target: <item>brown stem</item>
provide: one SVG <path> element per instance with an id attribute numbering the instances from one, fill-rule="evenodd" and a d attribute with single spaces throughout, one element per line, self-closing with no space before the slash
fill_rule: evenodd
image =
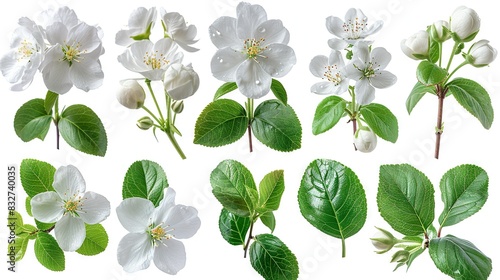
<path id="1" fill-rule="evenodd" d="M 443 88 L 439 86 L 437 86 L 438 106 L 438 112 L 436 130 L 435 154 L 436 155 L 434 155 L 437 160 L 439 157 L 440 148 L 441 136 L 443 132 L 443 120 L 442 122 L 443 114 L 443 109 L 444 99 L 446 95 L 447 90 L 443 90 Z"/>
<path id="2" fill-rule="evenodd" d="M 438 239 L 441 235 L 442 227 L 440 227 L 437 233 L 437 234 Z"/>
<path id="3" fill-rule="evenodd" d="M 56 144 L 57 150 L 59 150 L 60 142 L 60 134 L 59 129 L 57 123 L 56 124 Z"/>
<path id="4" fill-rule="evenodd" d="M 250 153 L 253 152 L 252 136 L 251 129 L 251 125 L 249 122 L 248 127 L 248 133 L 249 145 Z"/>
<path id="5" fill-rule="evenodd" d="M 250 244 L 250 240 L 253 239 L 253 235 L 252 235 L 254 223 L 253 221 L 250 226 L 248 239 L 247 239 L 244 249 L 244 258 L 246 258 L 248 249 Z"/>

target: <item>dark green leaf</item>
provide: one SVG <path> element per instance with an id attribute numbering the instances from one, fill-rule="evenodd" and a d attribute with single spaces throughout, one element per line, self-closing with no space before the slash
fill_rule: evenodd
<path id="1" fill-rule="evenodd" d="M 107 139 L 106 132 L 102 123 L 98 116 L 89 108 L 84 105 L 71 105 L 62 112 L 61 117 L 58 123 L 58 127 L 61 135 L 68 144 L 75 149 L 88 154 L 99 156 L 103 156 L 106 154 L 107 146 Z"/>
<path id="2" fill-rule="evenodd" d="M 220 98 L 226 94 L 235 90 L 238 88 L 236 82 L 226 82 L 220 87 L 218 89 L 215 94 L 213 101 L 215 101 Z"/>
<path id="3" fill-rule="evenodd" d="M 419 82 L 417 82 L 415 86 L 413 88 L 411 92 L 406 101 L 406 107 L 409 114 L 411 113 L 413 109 L 416 105 L 426 93 L 435 93 L 435 88 L 432 86 L 426 86 Z"/>
<path id="4" fill-rule="evenodd" d="M 379 184 L 377 199 L 378 208 L 381 215 L 389 224 L 395 230 L 405 235 L 418 235 L 424 233 L 434 220 L 434 191 L 433 186 L 429 179 L 421 172 L 410 165 L 406 164 L 398 165 L 383 165 L 380 167 Z"/>
<path id="5" fill-rule="evenodd" d="M 150 200 L 157 207 L 163 198 L 164 189 L 168 188 L 168 183 L 166 175 L 161 166 L 154 162 L 147 160 L 135 161 L 128 169 L 123 182 L 122 193 L 123 199 L 134 197 L 141 197 Z"/>
<path id="6" fill-rule="evenodd" d="M 46 231 L 53 228 L 55 225 L 55 223 L 44 223 L 39 221 L 35 219 L 35 222 L 36 226 L 39 230 Z"/>
<path id="7" fill-rule="evenodd" d="M 419 249 L 409 256 L 409 258 L 407 262 L 406 263 L 407 267 L 407 271 L 408 271 L 410 267 L 416 258 L 422 254 L 425 250 L 424 248 L 419 248 Z"/>
<path id="8" fill-rule="evenodd" d="M 301 148 L 301 139 L 302 131 L 299 119 L 292 108 L 284 105 L 279 100 L 267 100 L 260 104 L 256 109 L 254 115 L 254 119 L 252 123 L 252 130 L 257 139 L 267 146 L 273 149 L 286 152 L 295 150 Z"/>
<path id="9" fill-rule="evenodd" d="M 263 224 L 271 230 L 271 233 L 273 233 L 275 229 L 276 224 L 276 220 L 274 215 L 273 212 L 266 212 L 260 216 L 260 218 Z"/>
<path id="10" fill-rule="evenodd" d="M 86 233 L 86 237 L 82 245 L 76 252 L 83 255 L 90 256 L 96 255 L 104 251 L 108 244 L 108 236 L 104 228 L 101 224 L 95 224 L 93 225 L 85 224 Z"/>
<path id="11" fill-rule="evenodd" d="M 47 114 L 51 114 L 52 113 L 52 109 L 54 106 L 60 95 L 49 90 L 46 95 L 46 97 L 44 101 L 44 104 L 45 110 Z"/>
<path id="12" fill-rule="evenodd" d="M 234 214 L 223 208 L 220 215 L 219 220 L 219 228 L 222 236 L 229 244 L 234 245 L 245 245 L 245 238 L 248 231 L 251 223 L 250 218 L 246 217 L 241 217 Z"/>
<path id="13" fill-rule="evenodd" d="M 7 250 L 8 258 L 10 258 L 11 254 L 14 256 L 15 261 L 20 261 L 24 256 L 30 239 L 26 236 L 18 236 L 14 239 L 14 243 L 8 243 Z"/>
<path id="14" fill-rule="evenodd" d="M 436 85 L 444 81 L 448 74 L 446 70 L 440 67 L 435 64 L 428 61 L 422 61 L 417 68 L 417 78 L 419 82 L 427 86 Z"/>
<path id="15" fill-rule="evenodd" d="M 255 241 L 250 248 L 250 260 L 253 268 L 267 280 L 290 280 L 297 279 L 299 272 L 298 263 L 296 257 L 280 239 L 270 234 L 262 234 L 255 237 Z"/>
<path id="16" fill-rule="evenodd" d="M 282 102 L 284 106 L 288 105 L 287 102 L 287 93 L 283 85 L 278 80 L 272 79 L 271 88 L 271 90 L 277 99 Z"/>
<path id="17" fill-rule="evenodd" d="M 383 139 L 394 143 L 397 141 L 398 135 L 398 123 L 397 119 L 393 113 L 386 107 L 380 104 L 372 103 L 362 107 L 360 111 L 361 114 L 368 125 L 374 133 Z"/>
<path id="18" fill-rule="evenodd" d="M 284 182 L 284 177 L 283 170 L 276 170 L 266 175 L 262 180 L 259 185 L 259 198 L 258 207 L 266 210 L 273 211 L 277 210 L 279 208 L 281 197 L 283 193 L 285 187 Z"/>
<path id="19" fill-rule="evenodd" d="M 32 197 L 40 193 L 50 191 L 54 191 L 54 188 L 52 186 L 56 169 L 50 164 L 45 162 L 32 159 L 25 159 L 21 162 L 20 169 L 20 173 L 21 183 L 28 196 Z"/>
<path id="20" fill-rule="evenodd" d="M 25 142 L 31 141 L 36 138 L 43 140 L 47 134 L 50 128 L 50 125 L 52 120 L 52 116 L 45 111 L 44 103 L 44 99 L 34 99 L 27 102 L 20 107 L 16 113 L 14 120 L 14 128 L 16 133 L 19 138 Z"/>
<path id="21" fill-rule="evenodd" d="M 316 109 L 313 121 L 312 127 L 312 131 L 314 135 L 318 135 L 327 131 L 335 126 L 343 115 L 347 104 L 345 100 L 337 96 L 328 96 L 319 103 Z"/>
<path id="22" fill-rule="evenodd" d="M 245 134 L 249 121 L 245 109 L 238 103 L 232 100 L 226 99 L 219 99 L 208 104 L 204 109 L 196 121 L 194 143 L 209 147 L 216 147 L 226 145 L 234 142 L 241 138 Z"/>
<path id="23" fill-rule="evenodd" d="M 56 240 L 52 236 L 47 233 L 43 232 L 39 232 L 35 241 L 34 248 L 36 257 L 41 264 L 50 270 L 55 271 L 63 271 L 65 268 L 65 258 L 64 253 L 58 245 Z"/>

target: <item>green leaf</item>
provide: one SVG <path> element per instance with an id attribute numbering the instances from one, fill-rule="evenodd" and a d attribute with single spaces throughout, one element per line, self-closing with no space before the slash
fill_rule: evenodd
<path id="1" fill-rule="evenodd" d="M 444 236 L 446 237 L 431 239 L 429 247 L 429 253 L 437 268 L 438 268 L 445 274 L 455 279 L 466 280 L 470 279 L 479 280 L 486 280 L 490 274 L 492 269 L 492 261 L 478 249 L 475 245 L 468 241 L 451 235 Z"/>
<path id="2" fill-rule="evenodd" d="M 305 171 L 299 188 L 298 197 L 299 207 L 302 215 L 309 223 L 321 231 L 329 235 L 343 240 L 357 233 L 363 226 L 366 220 L 367 212 L 367 205 L 365 192 L 356 174 L 349 168 L 333 160 L 318 159 L 312 162 Z"/>
<path id="3" fill-rule="evenodd" d="M 285 186 L 284 181 L 284 174 L 283 170 L 277 170 L 271 172 L 265 176 L 262 180 L 259 185 L 259 198 L 258 207 L 266 210 L 273 211 L 277 210 L 279 207 L 281 198 L 284 191 Z"/>
<path id="4" fill-rule="evenodd" d="M 436 63 L 439 59 L 439 54 L 440 56 L 439 49 L 439 43 L 431 39 L 430 38 L 429 51 L 429 58 L 432 63 Z"/>
<path id="5" fill-rule="evenodd" d="M 128 169 L 123 182 L 122 193 L 123 199 L 134 197 L 138 197 L 148 199 L 157 207 L 163 198 L 164 189 L 168 188 L 168 183 L 166 175 L 162 167 L 157 163 L 147 160 L 135 161 Z"/>
<path id="6" fill-rule="evenodd" d="M 422 254 L 425 250 L 424 248 L 420 247 L 419 249 L 410 255 L 408 261 L 406 263 L 407 267 L 407 271 L 408 271 L 410 267 L 416 258 Z"/>
<path id="7" fill-rule="evenodd" d="M 39 230 L 46 231 L 53 228 L 55 225 L 55 223 L 44 223 L 39 221 L 35 219 L 35 222 L 36 226 Z"/>
<path id="8" fill-rule="evenodd" d="M 226 82 L 220 87 L 218 89 L 215 94 L 213 101 L 215 101 L 228 93 L 233 91 L 237 89 L 238 87 L 236 83 L 237 82 Z"/>
<path id="9" fill-rule="evenodd" d="M 45 111 L 44 103 L 44 99 L 32 99 L 21 106 L 16 113 L 14 120 L 14 128 L 17 135 L 23 142 L 28 142 L 36 138 L 43 140 L 49 131 L 52 120 L 52 116 Z"/>
<path id="10" fill-rule="evenodd" d="M 480 121 L 484 128 L 488 129 L 491 127 L 494 117 L 493 106 L 492 108 L 491 100 L 486 90 L 481 85 L 474 81 L 463 78 L 457 78 L 447 84 L 446 86 L 458 102 L 461 105 L 470 113 Z"/>
<path id="11" fill-rule="evenodd" d="M 272 79 L 271 88 L 271 90 L 277 99 L 283 103 L 283 105 L 287 106 L 287 93 L 283 85 L 278 80 L 274 79 Z"/>
<path id="12" fill-rule="evenodd" d="M 234 214 L 223 208 L 220 215 L 219 220 L 219 229 L 223 238 L 231 245 L 245 245 L 245 238 L 248 231 L 251 223 L 250 218 L 246 217 L 241 217 Z"/>
<path id="13" fill-rule="evenodd" d="M 88 154 L 99 156 L 103 156 L 106 154 L 107 146 L 107 139 L 106 132 L 102 123 L 98 116 L 88 107 L 84 105 L 71 105 L 61 113 L 61 118 L 58 123 L 58 127 L 61 135 L 68 144 L 75 149 Z"/>
<path id="14" fill-rule="evenodd" d="M 488 195 L 488 174 L 481 168 L 474 165 L 467 164 L 458 166 L 450 170 L 443 175 L 440 183 L 441 197 L 444 204 L 444 208 L 439 218 L 440 227 L 450 226 L 458 223 L 478 212 L 486 202 Z"/>
<path id="15" fill-rule="evenodd" d="M 28 215 L 32 217 L 33 215 L 32 216 L 31 205 L 31 198 L 29 195 L 27 198 L 26 196 L 25 204 L 26 210 L 28 214 Z"/>
<path id="16" fill-rule="evenodd" d="M 8 257 L 9 259 L 12 253 L 16 261 L 21 261 L 24 256 L 30 239 L 26 236 L 22 236 L 22 237 L 17 236 L 14 240 L 14 242 L 12 243 L 8 243 L 7 250 Z"/>
<path id="17" fill-rule="evenodd" d="M 273 212 L 264 212 L 260 217 L 261 220 L 263 224 L 271 230 L 271 233 L 273 233 L 275 229 L 276 225 L 276 220 L 274 215 Z"/>
<path id="18" fill-rule="evenodd" d="M 347 104 L 345 100 L 337 96 L 328 96 L 319 103 L 316 109 L 313 121 L 312 127 L 312 131 L 314 135 L 318 135 L 327 131 L 335 126 L 343 115 Z"/>
<path id="19" fill-rule="evenodd" d="M 406 107 L 409 115 L 411 113 L 413 109 L 416 105 L 426 93 L 434 93 L 435 95 L 435 88 L 432 86 L 426 86 L 419 82 L 417 82 L 415 86 L 413 88 L 411 92 L 406 101 Z"/>
<path id="20" fill-rule="evenodd" d="M 56 240 L 50 234 L 43 232 L 39 232 L 35 241 L 34 248 L 36 257 L 41 264 L 50 270 L 55 271 L 63 271 L 65 268 L 65 258 L 64 253 L 58 245 Z"/>
<path id="21" fill-rule="evenodd" d="M 252 130 L 257 139 L 267 146 L 275 150 L 287 152 L 301 148 L 301 139 L 302 131 L 299 119 L 292 108 L 284 105 L 279 100 L 268 100 L 261 103 L 256 109 L 254 115 L 254 119 L 252 123 Z"/>
<path id="22" fill-rule="evenodd" d="M 56 169 L 51 164 L 33 159 L 25 159 L 21 161 L 20 170 L 20 175 L 21 183 L 28 196 L 31 197 L 35 196 L 37 194 L 49 191 L 54 191 L 54 188 L 52 186 Z"/>
<path id="23" fill-rule="evenodd" d="M 59 94 L 56 93 L 49 90 L 50 91 L 47 91 L 46 97 L 44 101 L 44 104 L 45 110 L 47 114 L 51 114 L 52 113 L 52 109 L 54 106 L 59 97 Z"/>
<path id="24" fill-rule="evenodd" d="M 253 177 L 249 170 L 242 164 L 234 160 L 224 160 L 213 170 L 210 176 L 210 182 L 212 187 L 212 191 L 214 195 L 221 204 L 225 208 L 230 212 L 236 215 L 244 217 L 249 217 L 254 211 L 258 199 L 257 195 L 257 191 Z"/>
<path id="25" fill-rule="evenodd" d="M 422 61 L 417 68 L 417 77 L 418 81 L 424 85 L 429 86 L 436 85 L 442 82 L 446 79 L 448 73 L 445 69 L 441 68 L 435 64 L 428 61 Z"/>
<path id="26" fill-rule="evenodd" d="M 434 191 L 433 186 L 429 179 L 421 172 L 410 165 L 406 164 L 398 165 L 383 165 L 380 167 L 379 184 L 377 199 L 378 208 L 381 215 L 389 224 L 395 230 L 405 235 L 418 235 L 424 233 L 434 220 L 434 210 L 435 206 L 434 199 Z"/>
<path id="27" fill-rule="evenodd" d="M 256 235 L 255 240 L 250 247 L 250 261 L 253 268 L 267 280 L 287 280 L 298 279 L 299 269 L 296 257 L 280 239 L 270 234 Z"/>
<path id="28" fill-rule="evenodd" d="M 10 210 L 9 213 L 7 217 L 7 225 L 9 226 L 9 230 L 12 222 L 14 223 L 13 226 L 15 234 L 17 235 L 21 232 L 23 224 L 24 224 L 23 219 L 20 213 L 16 211 L 11 212 Z M 10 215 L 13 213 L 15 215 Z"/>
<path id="29" fill-rule="evenodd" d="M 86 237 L 82 245 L 76 252 L 83 255 L 90 256 L 96 255 L 104 251 L 108 244 L 108 236 L 104 228 L 101 224 L 95 224 L 93 225 L 85 224 L 86 233 Z"/>
<path id="30" fill-rule="evenodd" d="M 196 121 L 195 130 L 194 143 L 209 147 L 217 147 L 229 144 L 234 142 L 241 138 L 245 134 L 249 121 L 245 109 L 240 104 L 235 101 L 227 99 L 219 99 L 208 104 L 204 109 Z"/>
<path id="31" fill-rule="evenodd" d="M 398 137 L 398 123 L 397 119 L 393 113 L 386 107 L 380 104 L 372 103 L 361 107 L 360 112 L 363 117 L 365 121 L 375 134 L 385 140 L 395 143 Z"/>

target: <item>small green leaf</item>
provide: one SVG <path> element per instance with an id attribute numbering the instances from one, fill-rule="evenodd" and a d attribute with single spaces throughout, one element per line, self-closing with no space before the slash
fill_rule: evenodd
<path id="1" fill-rule="evenodd" d="M 54 106 L 59 97 L 59 94 L 56 93 L 49 90 L 50 91 L 47 91 L 46 97 L 44 101 L 44 104 L 45 110 L 47 114 L 51 114 L 52 113 L 52 109 Z"/>
<path id="2" fill-rule="evenodd" d="M 408 261 L 406 263 L 407 267 L 407 271 L 408 271 L 410 267 L 416 258 L 422 254 L 425 250 L 424 248 L 420 247 L 419 249 L 410 255 Z"/>
<path id="3" fill-rule="evenodd" d="M 7 224 L 9 228 L 12 226 L 16 235 L 18 235 L 21 231 L 24 224 L 23 221 L 23 219 L 20 213 L 16 211 L 10 212 L 9 210 L 9 213 L 7 217 Z M 10 215 L 13 213 L 15 215 Z M 13 225 L 11 224 L 12 222 L 13 224 Z"/>
<path id="4" fill-rule="evenodd" d="M 163 198 L 164 189 L 168 188 L 168 183 L 166 175 L 162 167 L 157 163 L 147 160 L 135 161 L 128 169 L 124 179 L 122 190 L 122 195 L 123 199 L 134 197 L 138 197 L 148 199 L 157 207 Z"/>
<path id="5" fill-rule="evenodd" d="M 473 244 L 469 241 L 450 235 L 444 236 L 446 237 L 431 239 L 429 246 L 429 253 L 437 268 L 438 268 L 445 274 L 455 279 L 466 280 L 470 279 L 479 280 L 486 280 L 492 271 L 492 261 Z"/>
<path id="6" fill-rule="evenodd" d="M 359 111 L 368 125 L 374 133 L 383 139 L 394 143 L 397 141 L 398 135 L 398 123 L 397 119 L 393 113 L 386 107 L 380 104 L 372 103 L 362 107 Z"/>
<path id="7" fill-rule="evenodd" d="M 263 234 L 255 236 L 255 242 L 250 247 L 250 261 L 254 269 L 267 280 L 289 280 L 298 279 L 299 269 L 296 257 L 280 239 L 270 234 Z"/>
<path id="8" fill-rule="evenodd" d="M 448 73 L 445 69 L 441 68 L 435 64 L 428 61 L 422 61 L 417 68 L 417 77 L 418 81 L 424 85 L 429 86 L 436 85 L 442 82 L 446 79 Z"/>
<path id="9" fill-rule="evenodd" d="M 86 233 L 86 237 L 82 245 L 76 252 L 83 255 L 87 256 L 91 256 L 99 254 L 105 250 L 108 244 L 108 236 L 104 228 L 101 224 L 95 224 L 93 225 L 85 224 Z"/>
<path id="10" fill-rule="evenodd" d="M 21 261 L 24 256 L 30 239 L 26 236 L 19 237 L 18 235 L 15 239 L 13 243 L 8 243 L 7 250 L 8 257 L 12 256 L 13 255 L 15 259 L 15 261 Z"/>
<path id="11" fill-rule="evenodd" d="M 319 103 L 316 109 L 313 121 L 312 127 L 312 131 L 314 135 L 318 135 L 327 131 L 335 126 L 343 115 L 347 104 L 345 100 L 337 96 L 328 96 Z"/>
<path id="12" fill-rule="evenodd" d="M 254 115 L 254 119 L 252 123 L 252 130 L 257 139 L 267 146 L 278 151 L 288 152 L 301 148 L 301 141 L 302 131 L 299 119 L 292 108 L 284 105 L 279 100 L 268 100 L 261 103 L 256 109 Z"/>
<path id="13" fill-rule="evenodd" d="M 194 143 L 209 147 L 217 147 L 233 143 L 239 139 L 245 134 L 249 121 L 245 109 L 240 104 L 235 101 L 227 99 L 219 99 L 208 104 L 204 109 L 196 121 L 195 130 Z"/>
<path id="14" fill-rule="evenodd" d="M 389 224 L 395 230 L 405 235 L 418 235 L 426 232 L 428 228 L 434 220 L 434 191 L 433 186 L 429 179 L 421 172 L 410 165 L 406 164 L 398 165 L 383 165 L 380 167 L 379 180 L 379 186 L 377 196 L 377 203 L 380 214 Z"/>
<path id="15" fill-rule="evenodd" d="M 64 253 L 58 245 L 56 240 L 50 234 L 43 232 L 39 232 L 35 241 L 34 248 L 36 257 L 41 264 L 50 270 L 55 271 L 63 271 L 65 268 L 65 258 Z"/>
<path id="16" fill-rule="evenodd" d="M 276 170 L 266 175 L 262 180 L 259 185 L 259 198 L 258 207 L 271 211 L 275 211 L 279 208 L 281 197 L 284 191 L 285 186 L 284 183 L 284 174 L 283 170 Z"/>
<path id="17" fill-rule="evenodd" d="M 102 123 L 98 116 L 88 107 L 84 105 L 71 105 L 61 113 L 61 118 L 58 123 L 58 127 L 61 135 L 68 144 L 75 149 L 88 154 L 99 156 L 103 156 L 106 154 L 107 146 L 107 137 L 106 132 Z"/>
<path id="18" fill-rule="evenodd" d="M 453 95 L 460 105 L 461 105 L 470 113 L 480 121 L 484 128 L 488 129 L 491 127 L 494 117 L 493 106 L 492 108 L 491 100 L 486 90 L 481 85 L 474 81 L 463 78 L 457 78 L 447 84 L 446 87 Z"/>
<path id="19" fill-rule="evenodd" d="M 429 58 L 432 63 L 436 63 L 439 59 L 439 54 L 440 56 L 439 49 L 439 43 L 431 39 L 430 38 L 429 51 Z"/>
<path id="20" fill-rule="evenodd" d="M 52 186 L 56 169 L 51 164 L 33 159 L 25 159 L 21 161 L 20 170 L 20 175 L 21 183 L 28 196 L 32 197 L 40 193 L 50 191 L 54 191 L 54 188 Z"/>
<path id="21" fill-rule="evenodd" d="M 223 238 L 231 245 L 245 245 L 245 238 L 248 231 L 251 223 L 250 218 L 246 217 L 241 217 L 234 214 L 223 208 L 220 215 L 219 220 L 219 229 Z"/>
<path id="22" fill-rule="evenodd" d="M 37 138 L 43 141 L 49 130 L 52 120 L 52 116 L 45 111 L 44 100 L 42 99 L 32 99 L 21 106 L 16 113 L 14 120 L 14 128 L 17 135 L 22 141 L 27 142 Z"/>
<path id="23" fill-rule="evenodd" d="M 212 191 L 214 195 L 221 204 L 225 208 L 230 212 L 236 215 L 244 217 L 249 217 L 254 211 L 258 197 L 256 197 L 257 191 L 253 177 L 249 170 L 242 164 L 234 160 L 224 160 L 213 170 L 210 176 L 210 182 L 212 187 Z"/>
<path id="24" fill-rule="evenodd" d="M 36 226 L 39 230 L 46 231 L 53 228 L 55 225 L 55 223 L 44 223 L 39 221 L 35 219 L 35 222 Z"/>
<path id="25" fill-rule="evenodd" d="M 468 164 L 458 166 L 450 170 L 444 174 L 440 182 L 441 196 L 444 206 L 443 211 L 439 218 L 440 227 L 450 226 L 458 223 L 478 212 L 485 203 L 488 196 L 488 175 L 483 169 L 477 166 Z"/>
<path id="26" fill-rule="evenodd" d="M 31 198 L 29 195 L 27 198 L 26 196 L 25 204 L 26 210 L 28 214 L 28 215 L 32 217 L 33 215 L 32 216 L 31 205 Z"/>
<path id="27" fill-rule="evenodd" d="M 277 99 L 283 103 L 283 105 L 287 106 L 287 93 L 283 85 L 278 80 L 274 79 L 272 79 L 271 88 L 271 90 Z"/>
<path id="28" fill-rule="evenodd" d="M 435 88 L 432 86 L 426 86 L 419 82 L 417 82 L 415 86 L 413 88 L 411 92 L 406 101 L 406 106 L 408 113 L 409 114 L 410 114 L 416 105 L 426 93 L 434 93 L 435 95 Z"/>
<path id="29" fill-rule="evenodd" d="M 260 218 L 263 224 L 271 230 L 271 233 L 273 233 L 275 229 L 276 225 L 276 220 L 274 215 L 273 212 L 266 212 L 260 216 Z"/>
<path id="30" fill-rule="evenodd" d="M 220 87 L 218 89 L 215 94 L 213 101 L 215 101 L 217 100 L 228 93 L 233 91 L 237 89 L 238 87 L 236 83 L 237 82 L 226 82 Z"/>

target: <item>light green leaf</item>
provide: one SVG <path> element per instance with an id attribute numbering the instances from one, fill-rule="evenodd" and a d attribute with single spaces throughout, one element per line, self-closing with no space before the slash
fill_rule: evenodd
<path id="1" fill-rule="evenodd" d="M 446 79 L 448 73 L 445 69 L 441 68 L 435 64 L 428 61 L 422 61 L 417 68 L 417 78 L 419 82 L 426 86 L 431 86 L 436 85 L 442 82 Z"/>
<path id="2" fill-rule="evenodd" d="M 275 229 L 276 225 L 276 220 L 274 215 L 273 212 L 264 212 L 260 217 L 261 220 L 263 224 L 271 230 L 271 233 L 273 233 Z"/>
<path id="3" fill-rule="evenodd" d="M 45 111 L 44 100 L 42 99 L 32 99 L 21 106 L 16 113 L 14 120 L 14 128 L 17 135 L 23 142 L 28 142 L 36 138 L 43 140 L 46 136 L 50 128 L 50 125 L 52 121 L 52 116 Z"/>
<path id="4" fill-rule="evenodd" d="M 486 280 L 492 271 L 492 261 L 473 244 L 469 241 L 450 235 L 444 236 L 446 237 L 431 239 L 429 246 L 429 253 L 437 268 L 438 268 L 445 274 L 455 279 L 466 280 L 472 279 L 477 280 Z"/>
<path id="5" fill-rule="evenodd" d="M 299 269 L 296 257 L 280 239 L 270 234 L 256 235 L 255 240 L 250 247 L 250 261 L 253 268 L 267 280 L 289 280 L 298 279 Z"/>
<path id="6" fill-rule="evenodd" d="M 234 214 L 223 208 L 220 215 L 219 220 L 219 228 L 222 236 L 229 244 L 234 245 L 245 245 L 245 238 L 248 231 L 251 223 L 250 218 L 246 217 L 241 217 Z"/>
<path id="7" fill-rule="evenodd" d="M 256 109 L 254 115 L 254 119 L 252 123 L 252 130 L 257 139 L 267 146 L 278 151 L 288 152 L 301 148 L 301 141 L 302 131 L 299 119 L 292 108 L 284 105 L 279 100 L 268 100 L 261 103 Z"/>
<path id="8" fill-rule="evenodd" d="M 283 85 L 278 80 L 274 79 L 272 79 L 271 88 L 271 90 L 277 99 L 283 103 L 283 105 L 287 106 L 287 93 Z"/>
<path id="9" fill-rule="evenodd" d="M 362 107 L 359 111 L 368 125 L 374 133 L 383 139 L 394 143 L 397 141 L 398 135 L 398 123 L 397 119 L 393 113 L 386 107 L 380 104 L 372 103 Z"/>
<path id="10" fill-rule="evenodd" d="M 28 196 L 32 197 L 40 193 L 50 191 L 54 191 L 54 188 L 52 186 L 56 169 L 48 163 L 41 161 L 33 159 L 25 159 L 21 161 L 20 170 L 20 175 L 21 183 Z"/>
<path id="11" fill-rule="evenodd" d="M 281 198 L 285 188 L 284 181 L 284 174 L 283 170 L 277 170 L 271 172 L 265 176 L 262 180 L 259 185 L 259 198 L 258 207 L 270 211 L 276 211 L 279 207 Z"/>
<path id="12" fill-rule="evenodd" d="M 32 216 L 31 205 L 31 198 L 29 195 L 27 198 L 26 196 L 25 204 L 26 210 L 28 214 L 28 215 L 32 217 L 33 215 Z"/>
<path id="13" fill-rule="evenodd" d="M 379 180 L 379 186 L 377 196 L 377 203 L 380 214 L 389 224 L 395 230 L 405 235 L 418 235 L 424 233 L 434 220 L 434 210 L 435 206 L 434 199 L 434 191 L 433 186 L 429 179 L 421 172 L 410 165 L 406 164 L 398 165 L 383 165 L 380 167 Z"/>
<path id="14" fill-rule="evenodd" d="M 55 271 L 63 271 L 65 268 L 65 258 L 64 253 L 58 245 L 56 240 L 50 234 L 43 232 L 39 232 L 35 241 L 34 248 L 36 257 L 41 264 L 50 270 Z"/>
<path id="15" fill-rule="evenodd" d="M 316 109 L 313 121 L 312 127 L 312 131 L 314 135 L 318 135 L 327 131 L 335 126 L 343 115 L 347 104 L 345 100 L 337 96 L 328 96 L 319 103 Z"/>
<path id="16" fill-rule="evenodd" d="M 108 244 L 108 236 L 104 228 L 101 224 L 95 224 L 93 225 L 85 224 L 86 233 L 86 237 L 82 245 L 76 252 L 83 255 L 90 256 L 96 255 L 104 251 Z"/>
<path id="17" fill-rule="evenodd" d="M 122 193 L 123 199 L 134 197 L 138 197 L 148 199 L 157 207 L 163 198 L 164 189 L 168 188 L 168 183 L 166 175 L 162 167 L 157 163 L 147 160 L 135 161 L 128 169 L 123 182 Z"/>
<path id="18" fill-rule="evenodd" d="M 102 123 L 98 116 L 88 107 L 84 105 L 71 105 L 61 113 L 61 118 L 58 123 L 58 127 L 61 135 L 68 144 L 75 149 L 88 154 L 99 156 L 103 156 L 106 154 L 107 146 L 107 137 L 106 132 Z"/>
<path id="19" fill-rule="evenodd" d="M 10 230 L 11 224 L 12 222 L 13 224 L 13 228 L 16 235 L 17 235 L 22 232 L 22 227 L 24 224 L 23 219 L 20 213 L 16 211 L 10 212 L 12 211 L 9 211 L 7 217 L 7 224 Z"/>
<path id="20" fill-rule="evenodd" d="M 410 114 L 416 105 L 426 93 L 434 93 L 435 95 L 435 88 L 432 86 L 426 86 L 419 82 L 417 82 L 413 88 L 411 92 L 406 101 L 406 106 L 408 113 L 409 114 Z"/>
<path id="21" fill-rule="evenodd" d="M 228 93 L 233 91 L 237 89 L 238 87 L 236 83 L 237 82 L 226 82 L 220 87 L 219 87 L 214 96 L 213 102 L 217 100 Z"/>
<path id="22" fill-rule="evenodd" d="M 24 256 L 30 239 L 26 236 L 18 236 L 14 239 L 14 243 L 8 243 L 7 250 L 8 257 L 10 257 L 10 253 L 14 255 L 15 261 L 21 261 Z"/>
<path id="23" fill-rule="evenodd" d="M 44 101 L 44 104 L 45 110 L 47 114 L 51 114 L 52 113 L 52 109 L 54 106 L 60 95 L 49 90 L 46 95 L 46 97 Z"/>
<path id="24" fill-rule="evenodd" d="M 439 43 L 431 39 L 430 38 L 429 51 L 429 58 L 432 63 L 436 63 L 439 59 L 439 54 L 440 56 L 439 49 Z"/>
<path id="25" fill-rule="evenodd" d="M 46 231 L 50 230 L 51 229 L 55 226 L 55 223 L 44 223 L 39 221 L 35 219 L 35 222 L 36 226 L 39 230 Z"/>

